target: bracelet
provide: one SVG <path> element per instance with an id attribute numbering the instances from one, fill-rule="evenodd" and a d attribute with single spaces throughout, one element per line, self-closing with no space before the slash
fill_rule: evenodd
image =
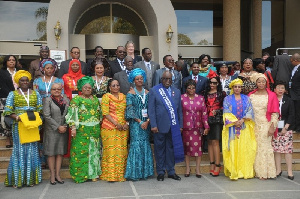
<path id="1" fill-rule="evenodd" d="M 142 120 L 139 124 L 140 125 L 144 123 Z"/>

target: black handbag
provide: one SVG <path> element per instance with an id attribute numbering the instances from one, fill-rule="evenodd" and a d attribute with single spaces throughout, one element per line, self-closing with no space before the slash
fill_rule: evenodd
<path id="1" fill-rule="evenodd" d="M 209 124 L 223 124 L 223 110 L 221 109 L 217 110 L 215 110 L 215 115 L 213 116 L 209 116 L 208 121 Z"/>

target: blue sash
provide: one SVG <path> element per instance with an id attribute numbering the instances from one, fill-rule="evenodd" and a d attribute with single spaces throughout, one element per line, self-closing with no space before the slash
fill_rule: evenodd
<path id="1" fill-rule="evenodd" d="M 162 85 L 163 84 L 160 84 L 152 88 L 159 94 L 159 95 L 162 102 L 166 108 L 167 111 L 171 122 L 171 130 L 173 146 L 174 156 L 175 163 L 182 162 L 184 161 L 184 154 L 183 145 L 178 118 L 177 111 L 173 108 L 175 107 L 172 99 L 169 95 L 167 91 Z"/>

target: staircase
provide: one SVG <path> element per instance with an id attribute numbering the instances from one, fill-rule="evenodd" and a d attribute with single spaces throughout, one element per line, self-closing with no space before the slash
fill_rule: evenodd
<path id="1" fill-rule="evenodd" d="M 0 182 L 4 182 L 5 181 L 7 169 L 12 151 L 12 148 L 6 149 L 5 144 L 6 138 L 0 136 Z M 293 145 L 294 149 L 293 158 L 293 171 L 300 171 L 300 134 L 295 134 L 294 132 L 293 137 L 294 140 Z M 63 160 L 61 172 L 61 176 L 63 179 L 70 178 L 71 178 L 68 167 L 69 165 L 69 158 L 64 158 Z M 201 169 L 201 173 L 209 173 L 209 158 L 207 153 L 202 154 Z M 175 169 L 177 174 L 184 174 L 185 172 L 185 166 L 184 162 L 176 164 Z M 50 177 L 50 173 L 49 169 L 43 169 L 42 178 L 48 180 Z M 195 158 L 191 158 L 191 173 L 195 175 L 195 168 L 196 164 L 195 162 Z M 282 155 L 282 170 L 286 171 L 286 166 L 284 158 L 284 155 Z M 221 162 L 222 160 L 222 153 L 221 155 Z M 153 149 L 153 144 L 152 147 Z"/>

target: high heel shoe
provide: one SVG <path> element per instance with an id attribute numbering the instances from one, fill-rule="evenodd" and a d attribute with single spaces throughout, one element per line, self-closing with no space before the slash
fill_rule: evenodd
<path id="1" fill-rule="evenodd" d="M 60 184 L 64 184 L 64 181 L 62 180 L 60 181 L 56 179 L 58 178 L 55 178 L 55 181 Z"/>
<path id="2" fill-rule="evenodd" d="M 50 181 L 51 186 L 52 185 L 56 185 L 56 182 L 55 181 L 53 182 Z"/>
<path id="3" fill-rule="evenodd" d="M 281 176 L 282 174 L 282 170 L 277 176 L 277 178 Z"/>
<path id="4" fill-rule="evenodd" d="M 216 167 L 219 167 L 219 171 L 218 172 L 214 171 L 213 170 L 212 176 L 215 177 L 219 176 L 219 174 L 221 170 L 222 166 L 221 168 L 221 164 L 217 164 Z"/>
<path id="5" fill-rule="evenodd" d="M 191 170 L 190 169 L 188 174 L 184 174 L 184 177 L 189 177 L 190 175 Z"/>
<path id="6" fill-rule="evenodd" d="M 294 180 L 294 176 L 288 176 L 288 179 L 293 180 Z"/>
<path id="7" fill-rule="evenodd" d="M 214 169 L 212 170 L 210 170 L 210 175 L 212 175 L 214 171 Z M 210 162 L 210 165 L 215 165 L 215 162 Z"/>

